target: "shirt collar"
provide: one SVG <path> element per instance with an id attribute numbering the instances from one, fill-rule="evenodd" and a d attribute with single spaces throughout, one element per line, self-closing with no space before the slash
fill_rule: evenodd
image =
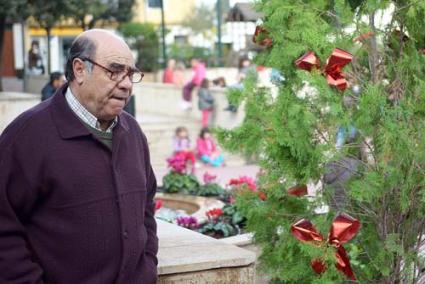
<path id="1" fill-rule="evenodd" d="M 97 118 L 86 109 L 78 100 L 73 94 L 70 87 L 68 87 L 65 96 L 67 102 L 72 111 L 84 122 L 90 126 L 101 131 L 104 131 L 100 128 L 100 124 Z M 118 117 L 115 117 L 111 124 L 106 130 L 105 132 L 110 133 L 117 124 L 118 122 Z"/>

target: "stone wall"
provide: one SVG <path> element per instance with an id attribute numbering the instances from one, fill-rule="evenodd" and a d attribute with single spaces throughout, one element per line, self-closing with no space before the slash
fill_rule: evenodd
<path id="1" fill-rule="evenodd" d="M 159 275 L 159 283 L 163 284 L 174 283 L 210 283 L 255 284 L 255 263 L 256 257 L 254 253 L 187 229 L 168 223 L 158 220 L 159 253 L 158 255 L 159 263 L 158 267 Z"/>
<path id="2" fill-rule="evenodd" d="M 28 109 L 34 106 L 40 102 L 40 95 L 27 94 L 23 93 L 8 92 L 0 93 L 0 134 L 11 121 L 23 112 Z"/>
<path id="3" fill-rule="evenodd" d="M 248 266 L 240 267 L 224 268 L 208 270 L 196 272 L 183 273 L 179 273 L 167 275 L 160 275 L 159 279 L 158 284 L 185 284 L 189 283 L 204 284 L 244 284 L 255 283 L 259 284 L 255 281 L 255 265 L 250 265 Z"/>
<path id="4" fill-rule="evenodd" d="M 181 108 L 182 96 L 182 89 L 172 85 L 157 83 L 142 83 L 134 85 L 133 92 L 135 96 L 135 101 L 137 114 L 142 117 L 144 113 L 153 114 L 158 114 L 191 119 L 201 121 L 201 112 L 198 108 L 198 104 L 197 89 L 194 90 L 192 96 L 192 110 L 188 111 L 183 111 Z M 215 99 L 215 108 L 212 121 L 213 125 L 229 128 L 236 126 L 243 120 L 244 116 L 243 108 L 242 107 L 235 113 L 223 110 L 228 106 L 225 89 L 221 88 L 211 88 L 211 92 Z"/>
<path id="5" fill-rule="evenodd" d="M 158 83 L 141 83 L 134 86 L 133 92 L 135 96 L 137 116 L 142 116 L 147 113 L 187 119 L 200 122 L 201 118 L 201 113 L 198 108 L 197 90 L 195 89 L 193 93 L 192 107 L 192 111 L 184 111 L 180 108 L 181 100 L 181 89 L 174 86 Z M 33 94 L 9 92 L 0 93 L 0 132 L 16 117 L 21 113 L 40 102 L 40 94 Z M 228 106 L 225 89 L 213 87 L 211 91 L 215 99 L 216 106 L 213 114 L 212 125 L 230 128 L 236 126 L 243 120 L 244 113 L 241 107 L 236 114 L 222 110 Z M 35 80 L 32 85 L 35 89 L 37 84 L 41 82 L 40 77 L 40 81 Z"/>

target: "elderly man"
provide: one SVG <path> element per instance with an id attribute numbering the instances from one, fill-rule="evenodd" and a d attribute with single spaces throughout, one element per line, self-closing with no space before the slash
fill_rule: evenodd
<path id="1" fill-rule="evenodd" d="M 71 47 L 66 68 L 67 84 L 60 88 L 52 99 L 48 100 L 25 112 L 9 125 L 0 138 L 0 283 L 91 283 L 105 283 L 146 284 L 155 283 L 157 278 L 157 255 L 158 244 L 153 199 L 156 189 L 156 181 L 151 167 L 147 141 L 135 120 L 122 110 L 130 97 L 133 84 L 141 81 L 143 74 L 135 68 L 131 51 L 123 40 L 103 30 L 90 30 L 79 35 Z"/>

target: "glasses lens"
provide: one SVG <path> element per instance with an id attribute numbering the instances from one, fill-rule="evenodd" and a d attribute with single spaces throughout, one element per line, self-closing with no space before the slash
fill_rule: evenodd
<path id="1" fill-rule="evenodd" d="M 141 81 L 143 77 L 143 73 L 139 72 L 134 72 L 130 77 L 132 82 L 135 83 L 137 83 Z"/>
<path id="2" fill-rule="evenodd" d="M 116 81 L 120 80 L 118 79 L 124 77 L 119 75 L 121 75 L 121 72 L 111 72 L 110 75 L 111 80 Z"/>

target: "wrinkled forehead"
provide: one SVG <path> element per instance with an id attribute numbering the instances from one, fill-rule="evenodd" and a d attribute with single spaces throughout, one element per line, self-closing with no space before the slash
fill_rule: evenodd
<path id="1" fill-rule="evenodd" d="M 103 56 L 98 59 L 97 59 L 100 64 L 101 61 L 104 65 L 109 67 L 113 69 L 125 69 L 126 67 L 135 68 L 135 62 L 132 56 L 125 56 L 115 55 L 113 54 L 109 56 Z"/>
<path id="2" fill-rule="evenodd" d="M 135 67 L 135 60 L 133 55 L 131 51 L 124 41 L 117 40 L 112 38 L 107 40 L 97 42 L 97 46 L 96 50 L 95 59 L 97 62 L 102 63 L 106 65 L 112 65 L 110 64 L 118 65 L 122 65 L 131 67 Z"/>

